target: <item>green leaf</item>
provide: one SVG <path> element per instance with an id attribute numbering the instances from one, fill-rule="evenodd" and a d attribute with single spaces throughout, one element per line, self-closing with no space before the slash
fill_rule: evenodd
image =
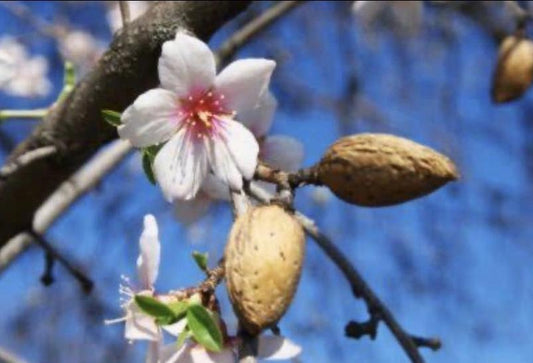
<path id="1" fill-rule="evenodd" d="M 105 121 L 111 125 L 112 126 L 117 127 L 121 125 L 121 113 L 115 111 L 109 110 L 102 110 L 101 113 Z"/>
<path id="2" fill-rule="evenodd" d="M 173 302 L 168 304 L 167 306 L 173 311 L 174 315 L 177 319 L 177 320 L 181 320 L 185 315 L 190 304 L 186 301 L 176 301 L 178 302 Z"/>
<path id="3" fill-rule="evenodd" d="M 142 158 L 142 164 L 144 172 L 151 184 L 155 185 L 156 183 L 155 177 L 152 169 L 153 157 L 148 153 L 143 151 Z"/>
<path id="4" fill-rule="evenodd" d="M 64 76 L 63 83 L 64 89 L 62 89 L 66 92 L 70 92 L 73 88 L 76 82 L 76 79 L 74 67 L 72 62 L 68 61 L 67 60 L 64 64 Z"/>
<path id="5" fill-rule="evenodd" d="M 205 348 L 211 351 L 218 352 L 222 350 L 223 342 L 222 334 L 217 322 L 207 309 L 201 305 L 194 304 L 189 306 L 187 313 L 187 318 L 188 326 L 190 329 L 195 340 Z"/>
<path id="6" fill-rule="evenodd" d="M 168 306 L 152 297 L 143 295 L 134 295 L 135 302 L 143 312 L 149 315 L 154 317 L 159 320 L 166 321 L 171 321 L 175 319 L 175 315 L 172 309 Z"/>
<path id="7" fill-rule="evenodd" d="M 203 271 L 207 271 L 207 267 L 208 253 L 201 253 L 197 251 L 193 251 L 192 255 L 195 261 L 199 268 Z"/>
<path id="8" fill-rule="evenodd" d="M 176 344 L 177 344 L 177 348 L 178 350 L 182 347 L 185 342 L 186 339 L 190 337 L 192 335 L 187 325 L 179 335 Z"/>

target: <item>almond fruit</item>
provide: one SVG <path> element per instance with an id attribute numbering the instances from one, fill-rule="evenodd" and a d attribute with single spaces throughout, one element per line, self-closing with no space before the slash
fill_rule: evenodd
<path id="1" fill-rule="evenodd" d="M 338 197 L 351 204 L 376 207 L 394 205 L 428 194 L 450 181 L 459 178 L 455 166 L 450 159 L 431 149 L 404 138 L 386 134 L 367 134 L 355 135 L 341 138 L 329 147 L 319 164 L 315 167 L 319 182 L 330 188 Z"/>
<path id="2" fill-rule="evenodd" d="M 230 232 L 228 243 L 225 250 L 225 270 L 228 293 L 235 312 L 243 328 L 249 333 L 253 335 L 259 334 L 262 330 L 275 325 L 284 314 L 291 302 L 299 281 L 305 249 L 305 236 L 301 225 L 293 216 L 277 205 L 255 207 L 237 218 Z"/>

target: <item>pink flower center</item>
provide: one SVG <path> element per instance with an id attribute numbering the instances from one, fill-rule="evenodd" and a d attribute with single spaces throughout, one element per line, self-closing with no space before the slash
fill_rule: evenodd
<path id="1" fill-rule="evenodd" d="M 221 122 L 220 116 L 233 116 L 235 112 L 232 112 L 227 109 L 224 95 L 214 91 L 210 90 L 206 92 L 200 92 L 191 95 L 184 99 L 180 100 L 181 105 L 179 114 L 182 118 L 183 124 L 186 129 L 188 136 L 197 139 L 211 137 L 216 134 Z"/>

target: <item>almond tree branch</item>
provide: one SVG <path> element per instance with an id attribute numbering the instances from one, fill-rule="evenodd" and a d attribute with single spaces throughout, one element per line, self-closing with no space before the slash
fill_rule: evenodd
<path id="1" fill-rule="evenodd" d="M 90 190 L 126 156 L 131 149 L 128 143 L 119 141 L 102 152 L 57 189 L 53 194 L 37 211 L 33 220 L 34 229 L 39 233 L 44 233 L 55 220 L 68 210 L 71 204 L 75 203 L 79 198 Z M 10 239 L 0 251 L 0 273 L 4 270 L 22 253 L 30 247 L 31 240 L 26 233 L 22 233 Z M 236 51 L 267 27 L 265 26 L 255 26 L 252 31 L 247 30 L 244 34 L 239 29 L 225 41 L 216 53 L 219 60 L 223 57 L 231 58 Z M 282 11 L 278 16 L 284 15 Z M 256 22 L 252 20 L 250 24 Z M 234 39 L 239 39 L 236 43 Z M 263 17 L 262 13 L 259 17 Z"/>
<path id="2" fill-rule="evenodd" d="M 120 12 L 122 20 L 122 23 L 123 27 L 131 21 L 130 10 L 128 1 L 118 1 L 119 5 Z"/>
<path id="3" fill-rule="evenodd" d="M 124 110 L 139 94 L 158 85 L 157 64 L 162 43 L 174 37 L 177 29 L 184 28 L 196 34 L 199 38 L 206 40 L 227 21 L 248 7 L 249 1 L 220 1 L 216 2 L 185 1 L 181 2 L 156 2 L 145 14 L 117 32 L 109 49 L 94 68 L 74 89 L 70 94 L 51 110 L 28 138 L 15 149 L 8 159 L 8 163 L 18 159 L 21 155 L 44 146 L 55 146 L 58 152 L 19 168 L 5 180 L 0 180 L 0 248 L 10 239 L 24 231 L 32 222 L 36 210 L 50 195 L 82 165 L 92 157 L 100 146 L 116 137 L 116 129 L 102 122 L 100 113 L 102 109 Z M 122 89 L 117 93 L 117 84 Z"/>
<path id="4" fill-rule="evenodd" d="M 15 173 L 18 169 L 29 165 L 41 159 L 48 157 L 57 153 L 57 148 L 54 146 L 44 146 L 39 148 L 31 150 L 21 155 L 11 162 L 7 164 L 0 169 L 0 181 L 6 179 L 11 175 Z"/>
<path id="5" fill-rule="evenodd" d="M 51 224 L 65 212 L 75 202 L 83 195 L 94 187 L 101 179 L 105 175 L 115 167 L 128 153 L 131 149 L 129 142 L 118 140 L 100 153 L 95 159 L 90 162 L 60 186 L 37 211 L 32 225 L 35 232 L 40 234 L 44 234 Z M 32 239 L 27 233 L 21 233 L 11 239 L 4 247 L 0 249 L 0 273 L 9 266 L 11 262 L 31 245 Z"/>

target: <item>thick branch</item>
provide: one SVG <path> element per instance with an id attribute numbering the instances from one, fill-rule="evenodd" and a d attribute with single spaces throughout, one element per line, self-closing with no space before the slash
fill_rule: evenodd
<path id="1" fill-rule="evenodd" d="M 78 168 L 91 157 L 102 144 L 116 137 L 116 131 L 101 120 L 100 111 L 104 109 L 122 110 L 144 91 L 157 85 L 157 61 L 162 43 L 174 37 L 178 28 L 184 28 L 196 34 L 199 38 L 207 40 L 220 26 L 246 8 L 248 1 L 226 1 L 212 2 L 193 1 L 189 2 L 158 2 L 142 16 L 117 33 L 110 47 L 93 70 L 78 84 L 70 95 L 49 113 L 28 139 L 18 146 L 9 159 L 10 162 L 29 151 L 45 146 L 55 146 L 59 153 L 39 160 L 26 167 L 21 167 L 6 180 L 0 182 L 0 246 L 4 245 L 8 239 L 25 230 L 31 223 L 36 210 L 52 192 Z"/>

